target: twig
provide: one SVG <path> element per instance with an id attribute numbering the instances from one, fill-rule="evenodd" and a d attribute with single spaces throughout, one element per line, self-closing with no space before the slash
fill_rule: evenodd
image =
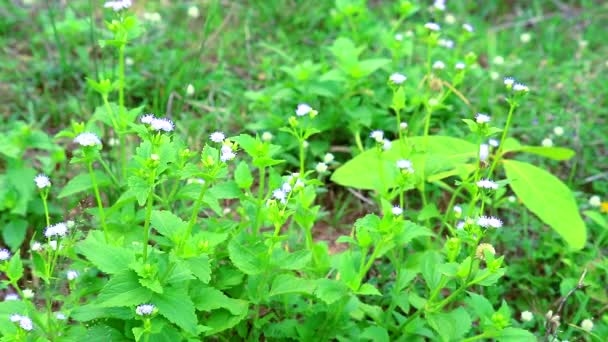
<path id="1" fill-rule="evenodd" d="M 545 336 L 545 341 L 554 341 L 556 337 L 558 328 L 560 324 L 559 320 L 561 316 L 563 308 L 568 298 L 575 292 L 580 289 L 585 289 L 584 279 L 588 270 L 585 268 L 576 286 L 573 288 L 564 296 L 559 300 L 557 308 L 554 314 L 551 310 L 547 315 L 547 320 L 545 326 L 546 331 Z"/>
<path id="2" fill-rule="evenodd" d="M 375 205 L 375 203 L 371 200 L 362 195 L 361 193 L 352 189 L 348 188 L 346 189 L 353 194 L 356 197 L 362 201 L 370 205 Z"/>

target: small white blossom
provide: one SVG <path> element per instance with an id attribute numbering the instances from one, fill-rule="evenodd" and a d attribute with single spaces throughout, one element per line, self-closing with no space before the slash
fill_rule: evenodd
<path id="1" fill-rule="evenodd" d="M 510 195 L 512 196 L 510 196 L 506 199 L 511 203 L 515 203 L 517 199 L 515 198 L 517 197 Z"/>
<path id="2" fill-rule="evenodd" d="M 402 36 L 404 35 L 399 33 L 395 35 L 394 38 L 397 41 L 402 41 L 404 37 Z"/>
<path id="3" fill-rule="evenodd" d="M 476 183 L 479 188 L 488 189 L 498 189 L 498 184 L 488 179 L 482 179 Z"/>
<path id="4" fill-rule="evenodd" d="M 265 131 L 264 133 L 263 131 L 262 137 L 261 137 L 263 141 L 269 142 L 270 141 L 274 138 L 273 137 L 272 133 Z"/>
<path id="5" fill-rule="evenodd" d="M 45 229 L 44 233 L 45 237 L 50 238 L 54 236 L 63 237 L 67 235 L 68 231 L 68 229 L 67 224 L 62 222 L 63 223 L 58 223 L 54 225 L 45 228 Z"/>
<path id="6" fill-rule="evenodd" d="M 127 66 L 131 66 L 135 63 L 134 62 L 133 58 L 130 57 L 126 57 L 125 59 L 125 63 Z"/>
<path id="7" fill-rule="evenodd" d="M 453 207 L 453 211 L 457 214 L 455 215 L 460 216 L 462 213 L 462 208 L 460 206 L 456 205 Z"/>
<path id="8" fill-rule="evenodd" d="M 595 195 L 591 196 L 588 202 L 590 206 L 595 207 L 600 207 L 601 205 L 601 199 L 599 196 Z M 0 258 L 1 261 L 3 259 L 1 258 Z M 0 252 L 1 254 L 1 250 Z"/>
<path id="9" fill-rule="evenodd" d="M 292 191 L 292 189 L 291 185 L 287 182 L 286 182 L 282 185 L 281 189 L 283 192 L 288 193 Z"/>
<path id="10" fill-rule="evenodd" d="M 550 138 L 546 138 L 542 140 L 541 145 L 544 147 L 551 147 L 553 146 L 553 142 Z"/>
<path id="11" fill-rule="evenodd" d="M 456 19 L 454 15 L 449 13 L 445 15 L 444 20 L 447 24 L 454 24 L 456 21 Z"/>
<path id="12" fill-rule="evenodd" d="M 498 147 L 499 145 L 499 141 L 495 139 L 489 139 L 488 144 L 493 147 Z"/>
<path id="13" fill-rule="evenodd" d="M 26 299 L 30 299 L 34 297 L 35 293 L 30 289 L 24 289 L 22 292 L 24 298 Z"/>
<path id="14" fill-rule="evenodd" d="M 391 210 L 392 214 L 396 216 L 398 216 L 402 215 L 403 211 L 403 209 L 402 208 L 398 206 L 394 206 Z"/>
<path id="15" fill-rule="evenodd" d="M 304 188 L 305 184 L 304 183 L 302 180 L 298 178 L 295 183 L 294 186 L 294 190 L 296 190 Z"/>
<path id="16" fill-rule="evenodd" d="M 525 32 L 520 35 L 520 41 L 525 44 L 531 41 L 532 35 L 529 33 Z"/>
<path id="17" fill-rule="evenodd" d="M 370 137 L 374 139 L 377 142 L 382 143 L 384 138 L 384 132 L 381 130 L 375 130 L 370 133 Z"/>
<path id="18" fill-rule="evenodd" d="M 187 11 L 187 15 L 192 18 L 198 18 L 200 14 L 198 7 L 194 6 L 190 6 Z"/>
<path id="19" fill-rule="evenodd" d="M 231 151 L 224 152 L 221 154 L 220 159 L 222 162 L 226 162 L 231 160 L 235 158 L 236 156 L 236 155 L 233 151 L 229 150 Z"/>
<path id="20" fill-rule="evenodd" d="M 498 228 L 502 227 L 502 221 L 496 217 L 492 217 L 482 216 L 477 220 L 477 224 L 482 227 L 487 228 L 491 227 L 494 228 Z"/>
<path id="21" fill-rule="evenodd" d="M 73 270 L 68 270 L 66 276 L 69 281 L 76 280 L 74 279 L 78 278 L 79 274 L 77 271 Z"/>
<path id="22" fill-rule="evenodd" d="M 148 316 L 152 314 L 155 308 L 155 306 L 151 304 L 142 304 L 136 307 L 136 314 L 140 316 Z"/>
<path id="23" fill-rule="evenodd" d="M 581 322 L 581 328 L 586 331 L 589 332 L 593 329 L 594 325 L 593 321 L 590 319 L 586 319 Z"/>
<path id="24" fill-rule="evenodd" d="M 553 131 L 556 136 L 562 136 L 564 134 L 564 130 L 561 126 L 558 126 L 554 127 Z"/>
<path id="25" fill-rule="evenodd" d="M 500 65 L 504 64 L 504 58 L 501 56 L 495 56 L 493 60 L 493 63 L 496 65 Z"/>
<path id="26" fill-rule="evenodd" d="M 480 160 L 480 161 L 484 162 L 487 161 L 489 154 L 489 145 L 487 144 L 480 144 L 479 156 Z"/>
<path id="27" fill-rule="evenodd" d="M 10 293 L 5 295 L 4 301 L 13 301 L 18 300 L 20 299 L 18 295 L 13 293 Z"/>
<path id="28" fill-rule="evenodd" d="M 18 322 L 20 321 L 22 316 L 18 314 L 12 314 L 9 316 L 9 320 L 12 322 Z"/>
<path id="29" fill-rule="evenodd" d="M 154 118 L 150 124 L 151 128 L 156 131 L 161 131 L 170 132 L 174 130 L 174 124 L 170 119 L 166 118 Z"/>
<path id="30" fill-rule="evenodd" d="M 42 189 L 46 187 L 50 187 L 51 185 L 51 183 L 49 177 L 43 174 L 38 174 L 34 179 L 34 181 L 39 189 Z"/>
<path id="31" fill-rule="evenodd" d="M 195 91 L 195 89 L 193 85 L 192 84 L 188 84 L 186 88 L 186 94 L 187 96 L 191 96 L 194 95 Z"/>
<path id="32" fill-rule="evenodd" d="M 217 132 L 213 132 L 210 136 L 210 139 L 212 142 L 219 143 L 223 142 L 225 139 L 226 138 L 224 133 L 219 131 L 215 131 Z"/>
<path id="33" fill-rule="evenodd" d="M 456 226 L 457 231 L 458 230 L 460 230 L 464 229 L 465 223 L 464 221 L 459 221 Z"/>
<path id="34" fill-rule="evenodd" d="M 59 320 L 66 320 L 67 318 L 63 313 L 59 312 L 58 311 L 55 315 L 55 317 Z"/>
<path id="35" fill-rule="evenodd" d="M 328 165 L 322 162 L 318 162 L 315 168 L 316 172 L 321 173 L 323 173 L 327 171 L 328 169 Z"/>
<path id="36" fill-rule="evenodd" d="M 160 22 L 162 19 L 161 15 L 157 12 L 144 12 L 143 14 L 143 18 L 144 20 L 149 22 L 156 23 Z"/>
<path id="37" fill-rule="evenodd" d="M 129 0 L 118 0 L 116 1 L 108 1 L 104 3 L 104 8 L 110 8 L 117 12 L 127 8 L 131 7 L 133 1 Z"/>
<path id="38" fill-rule="evenodd" d="M 334 161 L 335 158 L 333 154 L 331 153 L 327 153 L 324 155 L 323 162 L 328 164 Z"/>
<path id="39" fill-rule="evenodd" d="M 286 203 L 286 199 L 287 195 L 282 189 L 275 189 L 273 192 L 272 197 L 278 200 L 282 203 Z"/>
<path id="40" fill-rule="evenodd" d="M 460 70 L 464 70 L 466 67 L 465 63 L 461 62 L 459 62 L 455 64 L 455 69 Z"/>
<path id="41" fill-rule="evenodd" d="M 449 39 L 439 39 L 437 43 L 439 44 L 437 45 L 444 47 L 448 49 L 452 49 L 454 46 L 454 41 Z"/>
<path id="42" fill-rule="evenodd" d="M 309 147 L 309 142 L 305 140 L 305 141 L 302 142 L 302 144 L 305 149 Z"/>
<path id="43" fill-rule="evenodd" d="M 80 134 L 74 139 L 75 144 L 76 143 L 77 143 L 82 146 L 91 146 L 100 145 L 102 144 L 100 139 L 98 138 L 96 134 L 89 132 L 85 132 Z"/>
<path id="44" fill-rule="evenodd" d="M 441 61 L 435 61 L 432 66 L 432 68 L 437 70 L 441 70 L 445 68 L 445 63 Z"/>
<path id="45" fill-rule="evenodd" d="M 429 22 L 423 26 L 429 30 L 434 31 L 439 31 L 441 29 L 439 25 L 437 23 Z"/>
<path id="46" fill-rule="evenodd" d="M 386 139 L 384 139 L 383 144 L 383 150 L 386 150 L 384 151 L 390 150 L 392 146 L 392 142 L 390 140 Z"/>
<path id="47" fill-rule="evenodd" d="M 42 244 L 40 242 L 36 241 L 31 244 L 31 250 L 37 252 L 42 250 Z"/>
<path id="48" fill-rule="evenodd" d="M 392 73 L 389 78 L 391 82 L 392 82 L 395 84 L 401 84 L 407 80 L 407 78 L 405 75 L 398 73 Z"/>
<path id="49" fill-rule="evenodd" d="M 402 130 L 406 130 L 408 127 L 408 123 L 406 122 L 401 122 L 400 125 L 400 129 Z"/>
<path id="50" fill-rule="evenodd" d="M 520 317 L 522 322 L 528 322 L 532 320 L 533 318 L 533 314 L 529 311 L 522 311 Z"/>
<path id="51" fill-rule="evenodd" d="M 31 331 L 33 328 L 33 324 L 32 320 L 28 317 L 24 316 L 22 316 L 19 322 L 19 326 L 23 329 L 27 331 Z"/>
<path id="52" fill-rule="evenodd" d="M 300 105 L 299 103 L 295 111 L 295 112 L 297 116 L 304 116 L 310 113 L 313 109 L 311 106 L 305 103 L 301 103 Z"/>
<path id="53" fill-rule="evenodd" d="M 58 245 L 57 241 L 56 240 L 52 240 L 48 242 L 49 247 L 53 250 L 57 250 L 59 246 Z"/>
<path id="54" fill-rule="evenodd" d="M 414 171 L 412 164 L 410 160 L 401 159 L 396 162 L 397 167 L 402 170 L 406 171 L 410 173 L 413 173 Z"/>
<path id="55" fill-rule="evenodd" d="M 0 261 L 5 261 L 11 258 L 11 253 L 6 249 L 0 249 Z"/>
<path id="56" fill-rule="evenodd" d="M 526 85 L 519 83 L 517 83 L 513 85 L 513 90 L 517 92 L 528 92 L 529 90 L 529 89 Z"/>
<path id="57" fill-rule="evenodd" d="M 462 26 L 462 28 L 466 31 L 470 33 L 474 32 L 474 29 L 472 25 L 468 23 L 464 23 Z"/>
<path id="58" fill-rule="evenodd" d="M 433 6 L 436 9 L 440 11 L 445 11 L 446 7 L 445 4 L 445 0 L 435 0 Z"/>
<path id="59" fill-rule="evenodd" d="M 145 114 L 140 118 L 140 122 L 146 124 L 151 124 L 154 119 L 156 119 L 156 117 L 152 114 Z"/>
<path id="60" fill-rule="evenodd" d="M 490 116 L 487 115 L 482 113 L 477 113 L 475 117 L 476 122 L 480 124 L 485 124 L 490 122 Z"/>
<path id="61" fill-rule="evenodd" d="M 514 78 L 510 77 L 505 77 L 503 81 L 504 85 L 508 87 L 514 86 L 513 85 L 515 81 Z"/>

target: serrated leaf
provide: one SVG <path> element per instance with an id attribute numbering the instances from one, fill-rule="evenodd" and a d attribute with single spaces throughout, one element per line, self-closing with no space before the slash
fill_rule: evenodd
<path id="1" fill-rule="evenodd" d="M 137 274 L 132 271 L 124 271 L 111 277 L 107 284 L 102 289 L 98 297 L 99 305 L 105 307 L 110 307 L 114 306 L 118 307 L 127 306 L 135 306 L 149 301 L 152 295 L 151 291 L 140 284 Z"/>
<path id="2" fill-rule="evenodd" d="M 348 287 L 339 281 L 334 280 L 330 279 L 318 279 L 317 282 L 316 288 L 314 293 L 316 296 L 327 304 L 331 304 L 348 294 Z"/>
<path id="3" fill-rule="evenodd" d="M 9 262 L 8 263 L 6 271 L 6 275 L 9 279 L 10 280 L 15 283 L 23 276 L 24 270 L 22 261 L 20 257 L 19 253 L 15 253 L 11 258 Z"/>
<path id="4" fill-rule="evenodd" d="M 202 255 L 187 259 L 186 262 L 193 275 L 206 284 L 209 283 L 211 276 L 211 270 L 209 262 L 209 257 L 206 255 Z"/>
<path id="5" fill-rule="evenodd" d="M 538 341 L 537 337 L 529 331 L 523 329 L 511 327 L 509 327 L 502 330 L 496 338 L 497 342 L 534 342 Z"/>
<path id="6" fill-rule="evenodd" d="M 15 250 L 19 248 L 24 240 L 26 235 L 28 223 L 26 220 L 15 218 L 11 218 L 9 222 L 2 228 L 2 237 L 5 243 L 9 246 L 11 250 Z"/>
<path id="7" fill-rule="evenodd" d="M 209 312 L 221 308 L 228 310 L 232 315 L 240 315 L 246 313 L 248 310 L 248 302 L 238 299 L 234 299 L 227 296 L 221 291 L 212 287 L 204 286 L 198 286 L 192 290 L 192 298 L 197 310 Z"/>
<path id="8" fill-rule="evenodd" d="M 234 172 L 235 181 L 240 188 L 244 189 L 248 189 L 252 186 L 253 182 L 253 177 L 248 165 L 245 161 L 241 161 L 236 168 Z"/>
<path id="9" fill-rule="evenodd" d="M 146 202 L 148 195 L 151 189 L 150 185 L 146 181 L 140 177 L 133 175 L 128 178 L 127 182 L 128 186 L 128 193 L 136 198 L 140 206 L 143 206 Z"/>
<path id="10" fill-rule="evenodd" d="M 263 273 L 266 264 L 263 260 L 267 255 L 267 249 L 262 244 L 250 245 L 245 245 L 233 238 L 228 245 L 228 250 L 230 259 L 235 266 L 244 273 L 252 275 Z"/>
<path id="11" fill-rule="evenodd" d="M 447 313 L 432 313 L 427 315 L 427 321 L 432 328 L 438 333 L 442 341 L 460 341 L 472 327 L 472 322 L 468 313 L 461 307 Z"/>
<path id="12" fill-rule="evenodd" d="M 128 265 L 135 261 L 133 251 L 125 248 L 107 244 L 105 242 L 102 234 L 98 231 L 91 231 L 85 240 L 77 244 L 77 251 L 82 254 L 102 272 L 110 274 L 116 274 L 128 270 Z"/>
<path id="13" fill-rule="evenodd" d="M 179 217 L 172 213 L 168 211 L 153 210 L 151 217 L 151 227 L 158 231 L 162 235 L 174 241 L 181 236 L 187 227 L 187 223 L 185 222 Z"/>
<path id="14" fill-rule="evenodd" d="M 157 307 L 160 314 L 176 325 L 190 333 L 195 334 L 197 327 L 197 319 L 194 305 L 185 287 L 170 287 L 165 290 L 163 294 L 155 294 L 150 301 Z"/>
<path id="15" fill-rule="evenodd" d="M 585 224 L 579 212 L 574 196 L 568 187 L 556 177 L 546 171 L 528 163 L 511 160 L 505 160 L 504 165 L 510 186 L 524 205 L 544 222 L 550 226 L 574 249 L 580 249 L 584 247 L 586 240 L 586 229 Z"/>
<path id="16" fill-rule="evenodd" d="M 93 188 L 90 174 L 87 173 L 78 175 L 71 179 L 62 189 L 57 198 L 63 198 L 82 192 L 91 190 Z M 110 178 L 100 171 L 96 170 L 94 171 L 95 175 L 97 184 L 99 188 L 107 186 L 111 184 Z"/>
<path id="17" fill-rule="evenodd" d="M 303 294 L 312 294 L 315 288 L 315 283 L 313 280 L 300 278 L 295 276 L 291 274 L 283 274 L 276 276 L 272 284 L 269 296 L 274 296 L 286 294 L 292 294 L 296 293 Z"/>

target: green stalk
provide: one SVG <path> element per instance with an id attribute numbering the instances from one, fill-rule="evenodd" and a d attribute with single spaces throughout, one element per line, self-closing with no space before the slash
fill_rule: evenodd
<path id="1" fill-rule="evenodd" d="M 199 195 L 194 204 L 193 210 L 186 230 L 184 235 L 180 241 L 177 249 L 179 254 L 183 251 L 184 244 L 187 239 L 191 234 L 197 218 L 201 206 L 203 201 L 204 195 L 207 189 L 207 183 L 203 184 Z"/>
<path id="2" fill-rule="evenodd" d="M 125 61 L 124 52 L 126 41 L 125 44 L 121 45 L 119 49 L 119 113 L 120 125 L 121 131 L 118 132 L 119 136 L 120 146 L 121 163 L 122 169 L 122 179 L 125 180 L 127 172 L 126 163 L 127 165 L 126 156 L 126 141 L 124 136 L 122 133 L 124 117 L 123 118 L 124 110 L 124 99 L 125 77 Z"/>
<path id="3" fill-rule="evenodd" d="M 463 340 L 461 341 L 464 342 L 478 341 L 477 340 L 485 339 L 492 336 L 492 335 L 486 332 L 483 333 Z"/>
<path id="4" fill-rule="evenodd" d="M 504 148 L 504 143 L 506 139 L 514 111 L 517 106 L 517 104 L 512 100 L 504 130 L 503 131 L 499 145 L 494 159 L 488 174 L 490 178 L 496 166 L 499 159 L 502 158 L 502 152 Z"/>
<path id="5" fill-rule="evenodd" d="M 89 160 L 87 164 L 90 175 L 97 203 L 99 210 L 99 215 L 104 234 L 105 239 L 106 243 L 110 241 L 109 240 L 105 218 L 105 214 L 100 194 L 96 177 L 94 171 L 92 167 L 93 162 Z"/>
<path id="6" fill-rule="evenodd" d="M 45 215 L 46 222 L 46 226 L 49 227 L 50 225 L 50 217 L 48 207 L 47 199 L 48 195 L 48 191 L 46 190 L 44 190 L 40 192 L 40 194 L 43 204 Z"/>
<path id="7" fill-rule="evenodd" d="M 304 169 L 305 161 L 304 140 L 301 137 L 299 140 L 299 141 L 300 167 L 300 175 L 304 175 L 305 167 Z"/>
<path id="8" fill-rule="evenodd" d="M 150 225 L 152 211 L 153 207 L 154 197 L 154 185 L 156 169 L 154 169 L 151 173 L 149 181 L 151 186 L 148 196 L 146 206 L 146 214 L 144 224 L 144 235 L 143 258 L 143 263 L 145 264 L 147 260 L 148 253 L 148 249 Z"/>

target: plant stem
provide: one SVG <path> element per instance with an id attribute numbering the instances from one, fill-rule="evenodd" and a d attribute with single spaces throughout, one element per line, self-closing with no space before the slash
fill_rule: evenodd
<path id="1" fill-rule="evenodd" d="M 202 185 L 199 195 L 194 204 L 193 210 L 186 230 L 184 235 L 180 241 L 177 249 L 179 255 L 183 250 L 183 248 L 187 239 L 191 234 L 197 218 L 199 213 L 199 211 L 203 201 L 204 195 L 207 189 L 207 183 Z"/>
<path id="2" fill-rule="evenodd" d="M 483 333 L 478 335 L 462 340 L 462 342 L 467 342 L 479 340 L 484 339 L 491 336 L 491 335 L 485 332 Z"/>
<path id="3" fill-rule="evenodd" d="M 148 251 L 147 253 L 149 238 L 149 230 L 154 199 L 154 186 L 155 176 L 156 170 L 155 169 L 151 172 L 149 182 L 151 186 L 148 196 L 146 206 L 146 214 L 144 224 L 144 233 L 143 260 L 144 265 L 147 261 Z"/>
<path id="4" fill-rule="evenodd" d="M 300 175 L 304 175 L 305 167 L 304 169 L 305 161 L 305 157 L 304 140 L 300 138 L 299 141 L 299 151 L 300 157 L 299 155 L 300 161 Z"/>
<path id="5" fill-rule="evenodd" d="M 124 52 L 126 41 L 125 44 L 121 45 L 119 49 L 119 114 L 119 122 L 121 130 L 118 132 L 120 145 L 121 164 L 122 170 L 122 179 L 125 180 L 127 171 L 126 164 L 127 164 L 126 155 L 126 140 L 124 136 L 121 131 L 124 127 L 123 123 L 124 121 L 124 114 L 125 106 L 124 99 L 125 77 L 125 69 Z"/>
<path id="6" fill-rule="evenodd" d="M 50 219 L 47 200 L 48 195 L 48 191 L 46 190 L 44 190 L 40 192 L 40 194 L 43 204 L 45 215 L 46 222 L 46 226 L 49 227 L 50 225 Z"/>
<path id="7" fill-rule="evenodd" d="M 506 124 L 502 134 L 500 142 L 494 159 L 489 171 L 488 176 L 490 178 L 495 168 L 499 159 L 502 158 L 502 152 L 504 148 L 504 143 L 506 139 L 510 125 L 512 117 L 512 116 L 517 105 L 515 102 L 511 102 L 510 110 L 509 110 Z"/>
<path id="8" fill-rule="evenodd" d="M 88 161 L 87 165 L 90 174 L 93 187 L 97 203 L 99 210 L 99 215 L 101 223 L 104 233 L 105 243 L 109 242 L 109 240 L 105 218 L 105 214 L 96 178 L 92 165 L 93 163 L 92 161 Z"/>

